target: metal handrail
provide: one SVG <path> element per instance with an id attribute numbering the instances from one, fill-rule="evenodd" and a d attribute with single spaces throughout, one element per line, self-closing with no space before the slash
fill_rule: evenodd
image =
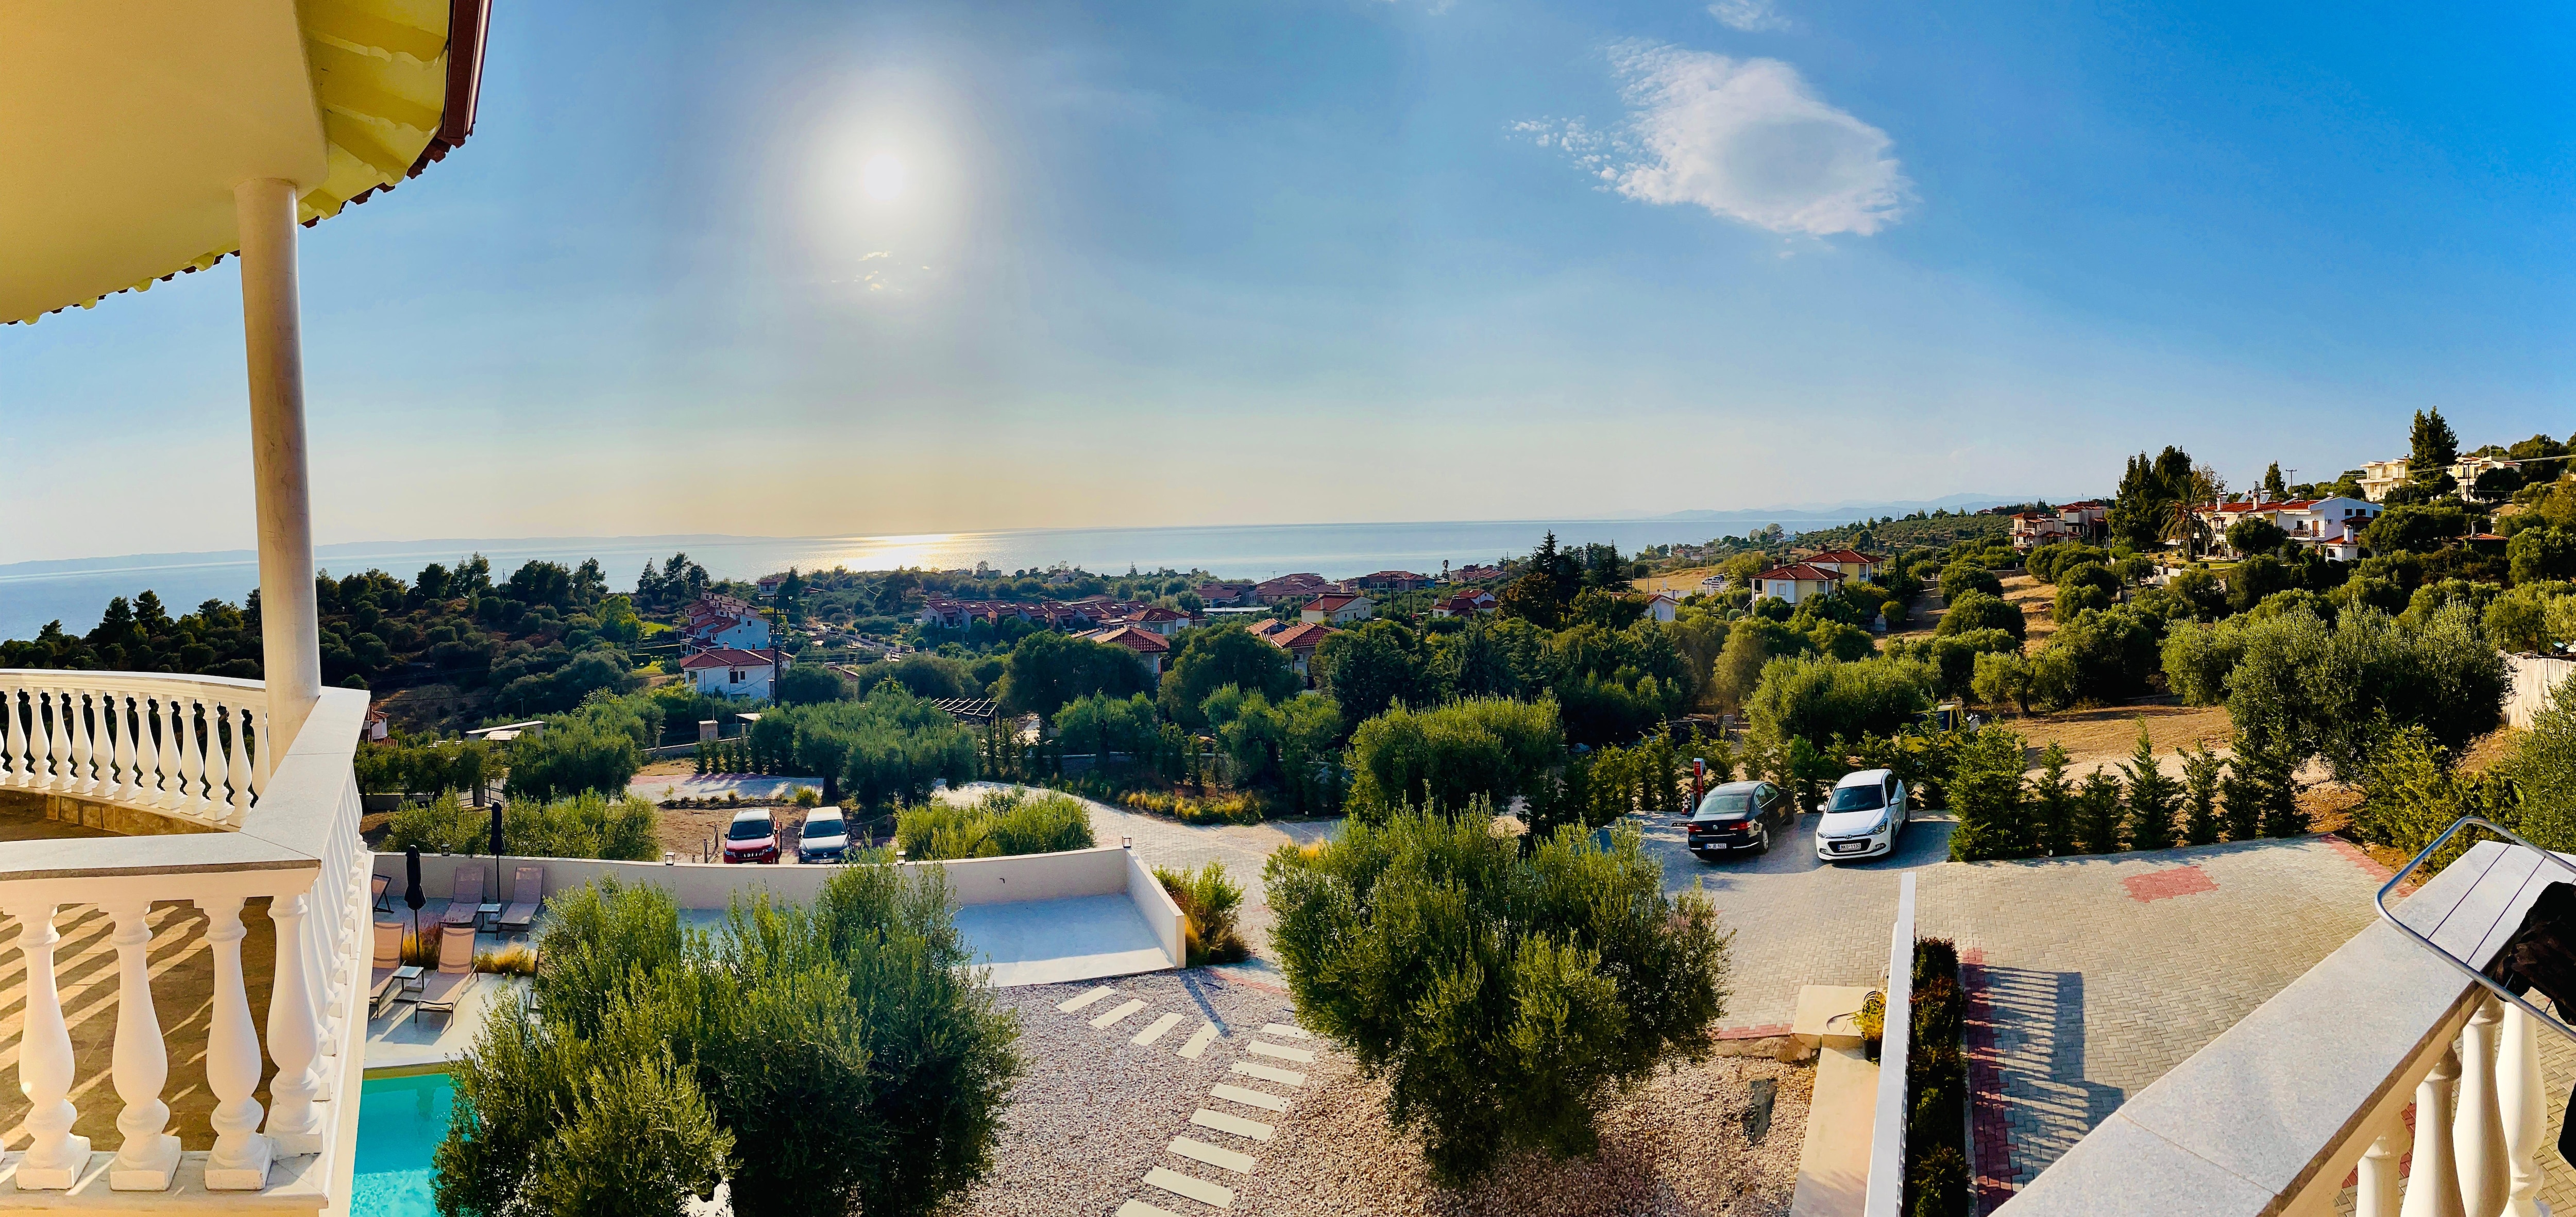
<path id="1" fill-rule="evenodd" d="M 2453 837 L 2468 827 L 2479 827 L 2541 856 L 2576 880 L 2576 863 L 2538 846 L 2499 825 L 2479 817 L 2463 816 L 2400 867 L 2374 896 L 2374 903 L 2383 919 L 2428 951 L 2499 997 L 2514 1004 L 2571 1042 L 2576 1042 L 2576 1028 L 2487 977 L 2483 971 L 2447 951 L 2396 916 L 2386 898 L 2413 872 L 2425 865 Z"/>

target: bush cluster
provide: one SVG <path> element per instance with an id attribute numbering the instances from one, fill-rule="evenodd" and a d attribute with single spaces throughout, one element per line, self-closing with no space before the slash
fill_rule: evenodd
<path id="1" fill-rule="evenodd" d="M 1903 1211 L 1911 1217 L 1964 1217 L 1971 1212 L 1970 1178 L 1965 1154 L 1967 1073 L 1964 1050 L 1965 1005 L 1955 944 L 1945 939 L 1917 939 L 1912 963 L 1910 1028 L 1907 1062 L 1907 1117 Z"/>
<path id="2" fill-rule="evenodd" d="M 559 896 L 540 944 L 534 1003 L 509 998 L 454 1067 L 457 1111 L 435 1156 L 435 1195 L 442 1214 L 575 1213 L 675 1217 L 726 1180 L 735 1214 L 934 1214 L 989 1171 L 1009 1086 L 1022 1069 L 1014 1017 L 995 1009 L 952 922 L 943 875 L 872 866 L 841 869 L 824 885 L 813 907 L 737 903 L 719 932 L 685 933 L 668 894 L 606 883 Z"/>
<path id="3" fill-rule="evenodd" d="M 1250 951 L 1240 935 L 1236 924 L 1244 892 L 1228 878 L 1222 862 L 1211 861 L 1194 871 L 1157 866 L 1152 869 L 1157 881 L 1181 909 L 1185 919 L 1186 962 L 1189 967 L 1238 962 L 1249 957 Z"/>
<path id="4" fill-rule="evenodd" d="M 511 856 L 653 861 L 661 856 L 655 804 L 636 796 L 611 798 L 589 792 L 550 801 L 510 799 L 503 805 L 503 845 Z M 415 846 L 426 853 L 478 855 L 490 847 L 490 810 L 464 806 L 452 791 L 427 804 L 414 804 L 393 812 L 381 849 L 391 853 Z"/>
<path id="5" fill-rule="evenodd" d="M 1959 819 L 1950 839 L 1953 859 L 1967 861 L 2119 852 L 2305 834 L 2310 825 L 2297 804 L 2296 760 L 2239 733 L 2231 763 L 2205 748 L 2177 749 L 2186 776 L 2178 781 L 2163 772 L 2143 721 L 2136 748 L 2117 774 L 2099 769 L 2070 781 L 2064 747 L 2054 744 L 2042 753 L 2039 774 L 2025 778 L 2023 738 L 1997 725 L 1984 728 L 1960 750 L 1948 803 Z"/>
<path id="6" fill-rule="evenodd" d="M 908 860 L 956 859 L 1034 854 L 1093 848 L 1095 841 L 1087 809 L 1080 800 L 1058 793 L 1010 789 L 990 791 L 973 804 L 927 803 L 903 809 L 897 816 L 896 839 Z"/>

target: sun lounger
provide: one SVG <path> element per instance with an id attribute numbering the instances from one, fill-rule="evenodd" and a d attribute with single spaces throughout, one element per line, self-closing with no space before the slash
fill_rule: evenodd
<path id="1" fill-rule="evenodd" d="M 484 877 L 481 866 L 469 863 L 459 866 L 455 871 L 452 895 L 439 920 L 442 926 L 472 928 L 479 914 L 479 907 L 483 900 Z"/>
<path id="2" fill-rule="evenodd" d="M 425 988 L 416 1006 L 419 1013 L 453 1016 L 458 1003 L 477 978 L 472 966 L 476 937 L 471 934 L 448 934 L 442 936 L 436 973 L 426 979 Z"/>
<path id="3" fill-rule="evenodd" d="M 541 867 L 520 867 L 515 869 L 513 890 L 515 899 L 497 918 L 495 928 L 500 931 L 527 931 L 531 926 L 541 904 L 545 870 Z"/>
<path id="4" fill-rule="evenodd" d="M 401 945 L 404 927 L 400 921 L 381 921 L 374 924 L 374 939 L 371 963 L 370 1019 L 380 1017 L 394 1005 L 400 989 L 400 983 L 393 973 L 401 966 Z"/>
<path id="5" fill-rule="evenodd" d="M 392 877 L 384 875 L 374 875 L 371 882 L 371 895 L 374 910 L 378 912 L 391 912 L 389 894 Z"/>

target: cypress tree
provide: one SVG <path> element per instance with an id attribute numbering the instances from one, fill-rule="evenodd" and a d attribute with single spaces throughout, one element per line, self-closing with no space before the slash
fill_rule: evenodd
<path id="1" fill-rule="evenodd" d="M 2073 794 L 2065 772 L 2070 757 L 2062 745 L 2052 742 L 2042 755 L 2041 776 L 2032 783 L 2030 818 L 2033 824 L 2035 853 L 2040 856 L 2056 856 L 2072 853 Z"/>
<path id="2" fill-rule="evenodd" d="M 2141 718 L 2136 748 L 2130 761 L 2122 766 L 2129 779 L 2126 798 L 2128 847 L 2133 850 L 2153 850 L 2171 848 L 2176 841 L 2176 809 L 2182 792 L 2179 784 L 2161 771 L 2147 726 Z"/>
<path id="3" fill-rule="evenodd" d="M 2178 752 L 2183 758 L 2185 773 L 2185 832 L 2187 843 L 2194 845 L 2212 844 L 2218 840 L 2220 828 L 2217 805 L 2224 767 L 2222 759 L 2202 743 L 2196 750 Z"/>
<path id="4" fill-rule="evenodd" d="M 2098 767 L 2087 775 L 2076 792 L 2074 802 L 2074 834 L 2076 848 L 2085 853 L 2112 853 L 2121 849 L 2123 788 L 2120 780 Z"/>

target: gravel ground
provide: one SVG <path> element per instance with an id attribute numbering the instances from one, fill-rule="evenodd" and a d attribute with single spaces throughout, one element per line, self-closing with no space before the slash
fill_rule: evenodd
<path id="1" fill-rule="evenodd" d="M 1109 983 L 1118 993 L 1068 1015 L 1056 1005 L 1096 987 L 1090 983 L 1022 987 L 997 991 L 1000 1004 L 1021 1014 L 1023 1052 L 1031 1066 L 1014 1090 L 992 1176 L 966 1198 L 966 1211 L 992 1217 L 1106 1217 L 1128 1199 L 1144 1199 L 1168 1209 L 1213 1212 L 1140 1183 L 1149 1169 L 1162 1166 L 1211 1180 L 1228 1173 L 1175 1157 L 1164 1148 L 1176 1134 L 1241 1145 L 1223 1134 L 1192 1128 L 1189 1116 L 1203 1104 L 1256 1117 L 1264 1114 L 1207 1098 L 1220 1080 L 1277 1091 L 1228 1073 L 1251 1033 L 1269 1022 L 1294 1023 L 1286 995 L 1226 980 L 1203 969 L 1122 978 Z M 1176 1052 L 1205 1019 L 1215 1021 L 1223 1034 L 1194 1061 Z M 1129 1041 L 1161 1014 L 1182 1013 L 1182 1021 L 1152 1047 L 1137 1047 Z M 1144 1000 L 1145 1008 L 1106 1029 L 1093 1029 L 1090 1020 L 1130 998 Z"/>
<path id="2" fill-rule="evenodd" d="M 1537 1214 L 1561 1217 L 1770 1217 L 1789 1212 L 1813 1081 L 1812 1067 L 1762 1058 L 1722 1057 L 1660 1075 L 1604 1115 L 1599 1156 L 1560 1162 L 1532 1153 L 1508 1162 L 1490 1178 L 1462 1192 L 1445 1192 L 1430 1183 L 1415 1142 L 1394 1137 L 1384 1117 L 1385 1086 L 1360 1077 L 1344 1058 L 1320 1058 L 1305 1092 L 1291 1109 L 1260 1166 L 1236 1191 L 1235 1211 L 1286 1217 L 1410 1217 L 1499 1217 Z M 1756 1078 L 1778 1079 L 1772 1121 L 1760 1146 L 1750 1145 L 1742 1119 Z"/>
<path id="3" fill-rule="evenodd" d="M 1249 1080 L 1229 1072 L 1261 1025 L 1295 1021 L 1286 995 L 1204 969 L 1112 981 L 1116 994 L 1069 1015 L 1056 1005 L 1095 987 L 1087 983 L 1008 989 L 997 998 L 1021 1016 L 1029 1072 L 1015 1089 L 993 1176 L 967 1198 L 966 1211 L 992 1217 L 1113 1213 L 1130 1198 L 1186 1215 L 1216 1211 L 1140 1183 L 1149 1169 L 1164 1167 L 1234 1188 L 1234 1214 L 1478 1217 L 1537 1213 L 1558 1217 L 1774 1217 L 1788 1211 L 1812 1083 L 1812 1068 L 1763 1058 L 1723 1057 L 1660 1075 L 1605 1115 L 1601 1156 L 1559 1163 L 1535 1155 L 1509 1163 L 1491 1179 L 1465 1192 L 1445 1192 L 1429 1183 L 1416 1145 L 1392 1135 L 1384 1117 L 1384 1091 L 1320 1041 L 1271 1040 L 1317 1051 L 1300 1090 Z M 1253 1154 L 1258 1164 L 1245 1176 L 1192 1162 L 1165 1149 L 1174 1136 L 1188 1136 Z M 1245 1142 L 1189 1124 L 1201 1105 L 1274 1123 L 1278 1134 L 1267 1144 Z M 1742 1119 L 1756 1077 L 1779 1082 L 1770 1127 L 1758 1148 L 1748 1143 Z M 1291 1109 L 1278 1117 L 1208 1097 L 1219 1081 L 1286 1095 Z M 1176 1056 L 1189 1033 L 1211 1017 L 1225 1033 L 1196 1061 Z M 1164 1012 L 1184 1020 L 1154 1046 L 1136 1047 L 1130 1038 Z M 1107 1029 L 1092 1029 L 1089 1020 L 1132 997 L 1146 1006 Z"/>

